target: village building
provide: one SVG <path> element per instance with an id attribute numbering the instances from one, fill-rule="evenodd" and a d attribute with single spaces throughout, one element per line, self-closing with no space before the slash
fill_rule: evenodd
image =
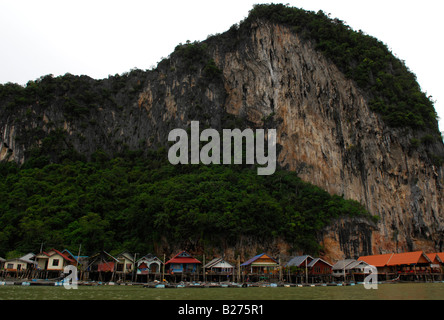
<path id="1" fill-rule="evenodd" d="M 393 270 L 387 264 L 388 261 L 393 257 L 394 253 L 389 253 L 391 254 L 383 254 L 377 255 L 363 256 L 358 258 L 358 261 L 363 261 L 367 263 L 372 266 L 376 267 L 377 269 L 378 274 L 387 274 L 391 272 Z"/>
<path id="2" fill-rule="evenodd" d="M 136 283 L 139 279 L 139 281 L 144 280 L 148 283 L 148 280 L 156 280 L 157 276 L 161 281 L 160 276 L 162 272 L 163 261 L 157 257 L 150 253 L 142 257 L 136 261 Z"/>
<path id="3" fill-rule="evenodd" d="M 89 256 L 79 256 L 75 255 L 68 250 L 69 249 L 65 249 L 61 251 L 61 253 L 72 259 L 76 261 L 76 265 L 79 265 L 86 262 L 88 257 Z"/>
<path id="4" fill-rule="evenodd" d="M 77 265 L 77 261 L 71 257 L 65 252 L 65 254 L 55 249 L 52 249 L 46 252 L 41 252 L 35 256 L 36 266 L 37 272 L 39 277 L 50 278 L 54 278 L 59 276 L 64 270 L 66 266 L 71 265 Z"/>
<path id="5" fill-rule="evenodd" d="M 93 255 L 88 258 L 88 263 L 85 269 L 85 275 L 88 279 L 98 281 L 114 281 L 116 266 L 119 261 L 112 255 L 105 251 L 101 251 Z"/>
<path id="6" fill-rule="evenodd" d="M 443 273 L 444 271 L 444 253 L 431 253 L 426 256 L 432 261 L 430 266 L 433 273 Z"/>
<path id="7" fill-rule="evenodd" d="M 83 275 L 86 270 L 88 264 L 89 258 L 88 256 L 83 255 L 80 256 L 72 254 L 68 249 L 64 249 L 63 251 L 60 251 L 68 257 L 74 260 L 75 260 L 75 264 L 78 270 L 79 274 L 79 278 L 82 278 Z"/>
<path id="8" fill-rule="evenodd" d="M 358 260 L 355 259 L 345 259 L 337 261 L 333 266 L 332 269 L 332 275 L 335 277 L 343 277 L 351 273 L 351 270 L 349 266 L 353 264 Z M 362 261 L 362 263 L 366 263 L 364 262 Z"/>
<path id="9" fill-rule="evenodd" d="M 275 259 L 264 253 L 262 253 L 252 258 L 240 265 L 241 269 L 243 270 L 244 278 L 247 276 L 247 280 L 252 281 L 263 280 L 267 280 L 271 277 L 276 276 L 278 272 L 279 266 L 278 262 Z"/>
<path id="10" fill-rule="evenodd" d="M 324 260 L 320 258 L 314 258 L 308 265 L 309 274 L 314 275 L 330 275 L 332 272 L 332 265 Z"/>
<path id="11" fill-rule="evenodd" d="M 285 265 L 285 267 L 289 270 L 296 270 L 296 272 L 300 270 L 297 269 L 303 269 L 308 268 L 309 263 L 315 259 L 309 255 L 303 255 L 301 256 L 296 256 L 291 258 Z"/>
<path id="12" fill-rule="evenodd" d="M 387 266 L 392 267 L 394 271 L 398 273 L 403 272 L 407 272 L 411 273 L 418 272 L 430 272 L 430 265 L 432 262 L 423 251 L 416 251 L 418 252 L 413 252 L 394 254 L 392 258 L 387 262 Z"/>
<path id="13" fill-rule="evenodd" d="M 326 277 L 330 277 L 332 273 L 332 265 L 328 262 L 320 258 L 315 258 L 309 255 L 303 255 L 301 256 L 295 256 L 290 259 L 285 265 L 285 273 L 289 281 L 304 282 L 317 282 L 324 281 Z"/>
<path id="14" fill-rule="evenodd" d="M 229 274 L 233 274 L 234 268 L 234 266 L 230 263 L 224 260 L 224 259 L 220 257 L 214 259 L 207 263 L 204 267 L 207 273 L 212 274 L 222 274 L 226 275 Z"/>
<path id="15" fill-rule="evenodd" d="M 166 270 L 170 273 L 198 273 L 198 268 L 201 264 L 201 262 L 195 258 L 185 251 L 182 251 L 176 255 L 171 259 L 165 263 Z"/>
<path id="16" fill-rule="evenodd" d="M 136 264 L 137 268 L 137 274 L 139 275 L 150 274 L 157 274 L 161 272 L 163 263 L 160 259 L 152 254 L 148 254 L 137 260 Z"/>
<path id="17" fill-rule="evenodd" d="M 153 281 L 176 283 L 182 281 L 226 282 L 228 281 L 247 282 L 264 281 L 269 282 L 280 281 L 296 284 L 333 283 L 337 281 L 354 282 L 362 282 L 377 267 L 378 281 L 442 281 L 444 274 L 444 253 L 430 253 L 426 254 L 422 251 L 402 253 L 391 253 L 359 257 L 359 260 L 347 259 L 341 260 L 332 265 L 327 261 L 307 255 L 296 256 L 287 258 L 288 262 L 283 264 L 264 252 L 240 264 L 240 255 L 237 259 L 236 266 L 221 257 L 214 258 L 201 268 L 202 263 L 186 251 L 181 251 L 165 263 L 153 254 L 148 254 L 136 260 L 131 253 L 125 252 L 115 256 L 103 251 L 90 256 L 76 256 L 67 249 L 60 251 L 52 249 L 35 255 L 31 253 L 21 257 L 7 260 L 0 258 L 0 276 L 4 279 L 10 278 L 27 279 L 50 279 L 54 281 L 62 278 L 66 266 L 73 265 L 77 267 L 79 280 L 104 282 L 125 281 L 131 281 L 137 283 L 149 283 Z"/>
<path id="18" fill-rule="evenodd" d="M 66 254 L 59 251 L 55 249 L 52 249 L 47 252 L 42 252 L 36 255 L 35 258 L 37 265 L 38 270 L 52 271 L 57 272 L 62 272 L 67 265 L 76 265 L 77 261 Z"/>
<path id="19" fill-rule="evenodd" d="M 341 260 L 334 264 L 332 268 L 332 276 L 337 279 L 341 279 L 345 281 L 349 280 L 353 282 L 363 282 L 366 276 L 366 267 L 369 274 L 370 268 L 369 264 L 364 261 L 359 261 L 355 259 L 344 259 L 346 260 Z"/>
<path id="20" fill-rule="evenodd" d="M 117 275 L 117 279 L 123 281 L 129 280 L 128 279 L 128 277 L 131 278 L 134 268 L 134 263 L 135 263 L 133 255 L 127 252 L 123 252 L 114 257 L 118 260 L 118 261 L 116 265 L 116 269 L 115 271 Z"/>
<path id="21" fill-rule="evenodd" d="M 364 261 L 376 267 L 378 271 L 378 275 L 385 275 L 385 280 L 396 280 L 400 279 L 407 280 L 417 280 L 421 279 L 426 280 L 426 275 L 430 275 L 432 271 L 431 265 L 433 261 L 422 251 L 415 251 L 417 252 L 400 253 L 396 253 L 361 257 L 357 260 Z"/>
<path id="22" fill-rule="evenodd" d="M 29 253 L 19 258 L 14 258 L 5 260 L 3 264 L 4 266 L 4 270 L 8 272 L 18 273 L 22 273 L 34 269 L 35 262 L 34 257 L 35 259 L 35 255 L 33 253 Z"/>
<path id="23" fill-rule="evenodd" d="M 363 274 L 365 272 L 365 268 L 369 266 L 369 264 L 364 261 L 359 261 L 355 259 L 344 259 L 346 260 L 341 260 L 334 264 L 332 268 L 332 275 L 336 277 L 343 277 L 349 275 L 359 274 Z"/>
<path id="24" fill-rule="evenodd" d="M 204 277 L 204 281 L 208 279 L 214 281 L 223 281 L 233 279 L 232 277 L 234 274 L 234 266 L 230 263 L 226 261 L 221 257 L 219 257 L 214 259 L 209 262 L 203 267 L 205 272 Z"/>

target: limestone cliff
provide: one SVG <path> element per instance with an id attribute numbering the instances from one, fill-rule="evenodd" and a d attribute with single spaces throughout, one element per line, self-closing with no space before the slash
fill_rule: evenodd
<path id="1" fill-rule="evenodd" d="M 52 77 L 41 78 L 39 84 L 51 91 L 50 97 L 37 90 L 20 101 L 11 93 L 2 95 L 0 125 L 1 139 L 0 154 L 2 160 L 13 160 L 22 164 L 36 147 L 46 146 L 50 155 L 62 148 L 89 157 L 99 149 L 111 154 L 118 151 L 166 147 L 168 132 L 175 128 L 187 128 L 192 120 L 199 120 L 202 127 L 223 128 L 234 127 L 277 128 L 279 150 L 278 161 L 281 166 L 297 172 L 301 178 L 326 190 L 363 203 L 371 214 L 380 217 L 376 226 L 364 221 L 342 219 L 319 234 L 319 240 L 324 246 L 324 254 L 332 260 L 364 254 L 425 249 L 429 251 L 443 250 L 444 224 L 444 167 L 433 161 L 433 155 L 444 155 L 444 147 L 441 140 L 419 145 L 413 143 L 422 133 L 406 128 L 394 128 L 387 125 L 379 114 L 373 112 L 369 106 L 369 95 L 348 78 L 308 40 L 304 39 L 287 26 L 263 20 L 257 20 L 246 29 L 238 30 L 234 27 L 224 34 L 212 37 L 203 43 L 190 43 L 180 46 L 153 71 L 135 70 L 128 74 L 100 80 L 67 75 L 57 81 Z"/>
<path id="2" fill-rule="evenodd" d="M 298 172 L 300 177 L 329 191 L 362 202 L 372 214 L 380 217 L 377 229 L 371 236 L 371 251 L 375 253 L 414 250 L 443 250 L 444 216 L 443 167 L 437 167 L 425 155 L 425 150 L 411 148 L 410 141 L 415 138 L 411 131 L 391 128 L 384 124 L 379 115 L 370 110 L 366 94 L 359 89 L 354 82 L 349 80 L 332 64 L 314 49 L 311 43 L 303 41 L 288 29 L 279 25 L 259 22 L 252 30 L 249 45 L 242 51 L 223 53 L 223 48 L 216 48 L 214 52 L 215 59 L 223 70 L 225 87 L 228 95 L 225 104 L 226 111 L 239 116 L 245 116 L 260 127 L 264 118 L 271 118 L 278 129 L 278 143 L 282 146 L 279 161 L 281 165 Z M 325 234 L 323 240 L 326 245 L 333 240 L 341 244 L 341 251 L 356 256 L 370 248 L 343 249 L 350 244 L 339 237 L 343 226 L 339 226 L 333 231 Z M 442 142 L 434 146 L 442 154 Z M 328 244 L 326 250 L 330 251 Z"/>

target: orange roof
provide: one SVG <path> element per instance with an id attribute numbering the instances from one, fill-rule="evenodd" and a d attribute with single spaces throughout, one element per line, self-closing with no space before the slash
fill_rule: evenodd
<path id="1" fill-rule="evenodd" d="M 418 252 L 413 252 L 394 254 L 392 258 L 388 261 L 387 266 L 404 265 L 408 265 L 420 263 L 429 263 L 431 262 L 429 258 L 425 255 L 423 251 L 416 251 Z"/>
<path id="2" fill-rule="evenodd" d="M 377 267 L 382 267 L 386 266 L 391 257 L 395 254 L 389 253 L 391 254 L 387 254 L 375 255 L 359 257 L 358 261 L 363 261 L 369 264 L 370 265 Z"/>
<path id="3" fill-rule="evenodd" d="M 358 261 L 363 261 L 367 263 L 376 267 L 392 266 L 399 265 L 407 265 L 421 263 L 429 263 L 433 260 L 422 252 L 424 251 L 416 251 L 418 252 L 398 253 L 384 254 L 380 255 L 364 256 L 359 258 Z"/>
<path id="4" fill-rule="evenodd" d="M 433 263 L 444 263 L 444 253 L 431 253 L 426 255 Z"/>

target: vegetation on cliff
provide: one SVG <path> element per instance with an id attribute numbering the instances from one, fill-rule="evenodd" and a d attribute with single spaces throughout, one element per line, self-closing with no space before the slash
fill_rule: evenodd
<path id="1" fill-rule="evenodd" d="M 160 151 L 143 158 L 135 151 L 110 160 L 104 152 L 97 152 L 91 162 L 65 160 L 63 163 L 32 166 L 28 163 L 21 167 L 8 163 L 0 163 L 0 257 L 14 250 L 25 252 L 38 250 L 42 242 L 45 247 L 65 247 L 75 250 L 81 243 L 84 252 L 91 254 L 98 250 L 130 250 L 134 252 L 149 252 L 165 238 L 170 244 L 200 247 L 207 245 L 218 247 L 234 245 L 243 235 L 264 243 L 279 237 L 295 247 L 312 252 L 319 250 L 315 234 L 333 219 L 345 215 L 370 217 L 360 204 L 326 192 L 308 183 L 303 182 L 293 172 L 279 171 L 272 176 L 257 176 L 255 168 L 244 166 L 205 166 L 201 165 L 173 166 L 166 161 L 165 153 Z"/>
<path id="2" fill-rule="evenodd" d="M 353 79 L 364 92 L 369 95 L 369 103 L 371 108 L 380 114 L 388 125 L 395 127 L 404 127 L 423 130 L 432 129 L 437 136 L 441 135 L 438 127 L 437 114 L 434 108 L 433 101 L 422 92 L 414 74 L 406 67 L 405 63 L 394 56 L 384 43 L 360 31 L 355 31 L 338 19 L 332 19 L 321 11 L 316 13 L 280 4 L 262 4 L 254 6 L 247 19 L 243 23 L 245 28 L 258 19 L 265 19 L 277 23 L 287 25 L 304 39 L 313 42 L 317 50 L 326 55 L 348 78 Z"/>

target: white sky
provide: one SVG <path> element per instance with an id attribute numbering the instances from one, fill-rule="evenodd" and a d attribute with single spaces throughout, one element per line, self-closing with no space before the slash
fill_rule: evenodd
<path id="1" fill-rule="evenodd" d="M 62 75 L 68 72 L 77 75 L 84 74 L 97 79 L 104 78 L 111 74 L 122 73 L 134 68 L 149 69 L 156 65 L 163 57 L 167 57 L 180 42 L 203 40 L 209 35 L 224 32 L 247 16 L 254 3 L 266 3 L 279 1 L 241 0 L 177 0 L 163 1 L 129 0 L 122 1 L 108 0 L 0 0 L 0 83 L 13 82 L 23 84 L 47 74 Z M 364 1 L 350 0 L 282 0 L 292 6 L 314 11 L 323 10 L 333 18 L 337 17 L 356 30 L 360 29 L 384 42 L 416 74 L 422 89 L 436 101 L 435 107 L 441 119 L 440 128 L 444 132 L 444 98 L 442 74 L 444 75 L 442 34 L 444 30 L 444 1 L 440 0 L 383 0 Z"/>

